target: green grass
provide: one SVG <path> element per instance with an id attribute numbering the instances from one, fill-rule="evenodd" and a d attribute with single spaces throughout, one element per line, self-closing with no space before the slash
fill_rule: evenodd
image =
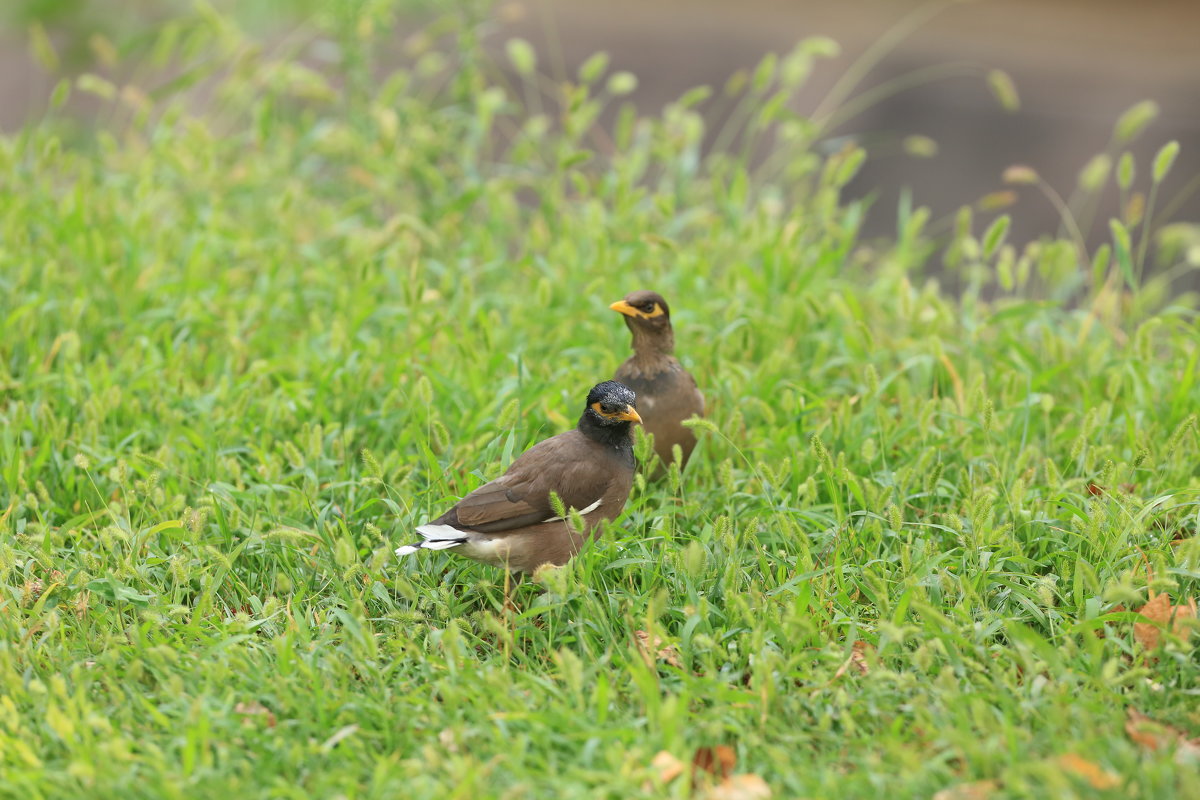
<path id="1" fill-rule="evenodd" d="M 780 110 L 820 43 L 750 77 L 747 129 L 782 118 L 777 176 L 756 175 L 739 156 L 699 156 L 700 118 L 682 102 L 651 118 L 622 112 L 609 135 L 594 128 L 608 77 L 575 88 L 566 114 L 523 121 L 538 84 L 506 88 L 474 47 L 475 28 L 451 25 L 461 58 L 433 49 L 381 81 L 328 82 L 283 51 L 257 50 L 222 16 L 179 21 L 208 104 L 182 89 L 113 93 L 105 130 L 80 130 L 58 115 L 0 142 L 0 797 L 684 797 L 687 783 L 654 784 L 653 755 L 724 743 L 780 797 L 925 797 L 968 780 L 996 779 L 999 797 L 1100 797 L 1057 759 L 1073 752 L 1120 777 L 1109 797 L 1182 797 L 1200 794 L 1198 766 L 1140 748 L 1123 730 L 1127 707 L 1198 734 L 1196 636 L 1148 654 L 1134 641 L 1131 613 L 1154 588 L 1184 599 L 1200 585 L 1198 438 L 1200 331 L 1192 299 L 1120 281 L 1131 248 L 1081 266 L 1069 242 L 1006 245 L 1002 230 L 962 216 L 949 240 L 931 237 L 923 210 L 902 210 L 894 242 L 861 241 L 862 206 L 839 198 L 861 154 L 810 155 L 814 130 Z M 392 558 L 414 527 L 499 471 L 525 447 L 574 423 L 587 389 L 626 357 L 628 333 L 606 304 L 644 286 L 671 300 L 681 355 L 708 396 L 712 426 L 682 481 L 638 485 L 610 535 L 562 570 L 514 589 L 519 614 L 505 614 L 503 573 L 440 552 Z M 635 642 L 640 629 L 676 648 L 680 666 L 645 662 Z M 362 71 L 376 52 L 342 28 L 349 66 Z M 841 670 L 857 640 L 868 641 L 866 671 Z M 951 297 L 929 276 L 944 244 Z"/>

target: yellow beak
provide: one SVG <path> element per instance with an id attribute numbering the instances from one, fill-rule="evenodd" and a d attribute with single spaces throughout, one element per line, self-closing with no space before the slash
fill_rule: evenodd
<path id="1" fill-rule="evenodd" d="M 644 422 L 636 410 L 632 406 L 628 406 L 625 411 L 615 417 L 616 419 L 634 422 L 640 424 Z"/>
<path id="2" fill-rule="evenodd" d="M 639 316 L 640 314 L 633 306 L 624 300 L 621 300 L 610 304 L 609 309 L 631 317 Z"/>

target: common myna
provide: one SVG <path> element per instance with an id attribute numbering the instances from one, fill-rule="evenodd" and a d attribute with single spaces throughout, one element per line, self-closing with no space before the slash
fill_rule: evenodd
<path id="1" fill-rule="evenodd" d="M 685 466 L 696 444 L 696 436 L 680 423 L 694 415 L 704 416 L 704 399 L 694 379 L 674 356 L 674 337 L 668 305 L 660 295 L 651 291 L 637 291 L 610 305 L 610 309 L 621 313 L 632 334 L 633 355 L 618 368 L 614 377 L 637 393 L 645 431 L 653 435 L 655 451 L 665 466 L 673 461 L 673 447 L 678 444 L 682 452 L 681 470 Z"/>
<path id="2" fill-rule="evenodd" d="M 613 380 L 593 386 L 576 428 L 538 443 L 516 459 L 505 474 L 468 494 L 447 512 L 415 530 L 424 540 L 396 549 L 399 557 L 424 549 L 434 550 L 451 549 L 466 557 L 514 571 L 531 572 L 543 564 L 562 565 L 575 555 L 589 537 L 595 535 L 602 521 L 614 518 L 622 511 L 630 492 L 636 467 L 631 424 L 641 422 L 633 390 Z M 585 530 L 580 532 L 554 510 L 550 493 L 556 493 L 569 516 L 571 508 L 580 513 Z"/>

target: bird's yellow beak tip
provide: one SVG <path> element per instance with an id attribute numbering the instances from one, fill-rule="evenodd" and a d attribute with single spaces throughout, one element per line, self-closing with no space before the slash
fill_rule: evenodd
<path id="1" fill-rule="evenodd" d="M 637 312 L 629 303 L 624 300 L 620 300 L 610 304 L 609 309 L 628 316 L 634 316 Z"/>

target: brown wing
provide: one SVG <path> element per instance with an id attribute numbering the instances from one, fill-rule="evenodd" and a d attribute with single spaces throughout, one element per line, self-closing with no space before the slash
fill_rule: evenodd
<path id="1" fill-rule="evenodd" d="M 516 459 L 504 475 L 476 489 L 434 522 L 486 533 L 495 533 L 539 523 L 557 515 L 550 501 L 550 491 L 556 492 L 567 508 L 584 509 L 602 497 L 611 478 L 612 462 L 596 452 L 593 445 L 577 431 L 570 431 L 539 443 Z"/>

